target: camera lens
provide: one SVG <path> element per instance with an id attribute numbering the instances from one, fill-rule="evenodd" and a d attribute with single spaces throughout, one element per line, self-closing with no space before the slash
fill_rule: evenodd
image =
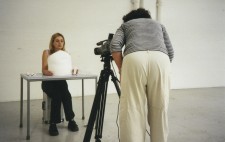
<path id="1" fill-rule="evenodd" d="M 99 48 L 95 48 L 94 51 L 95 55 L 101 55 L 101 49 Z"/>

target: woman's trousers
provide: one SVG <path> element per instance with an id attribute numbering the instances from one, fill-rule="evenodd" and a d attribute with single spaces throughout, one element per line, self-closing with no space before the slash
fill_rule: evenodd
<path id="1" fill-rule="evenodd" d="M 169 100 L 170 80 L 170 61 L 168 55 L 158 51 L 139 51 L 137 52 L 131 53 L 125 56 L 123 60 L 121 78 L 121 92 L 119 114 L 119 124 L 120 142 L 145 142 L 145 139 L 147 127 L 146 128 L 147 122 L 150 127 L 150 136 L 151 142 L 167 142 L 168 132 L 168 118 L 167 113 Z"/>
<path id="2" fill-rule="evenodd" d="M 72 98 L 70 93 L 68 89 L 68 85 L 66 81 L 64 80 L 59 80 L 55 81 L 43 81 L 42 84 L 42 89 L 51 99 L 51 106 L 50 119 L 50 123 L 60 123 L 61 121 L 61 113 L 60 108 L 61 110 L 61 104 L 63 104 L 65 115 L 66 120 L 68 121 L 73 119 L 75 115 L 73 111 L 72 102 Z"/>

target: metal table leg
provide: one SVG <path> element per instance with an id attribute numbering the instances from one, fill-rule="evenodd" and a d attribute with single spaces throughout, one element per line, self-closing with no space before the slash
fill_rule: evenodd
<path id="1" fill-rule="evenodd" d="M 27 135 L 26 139 L 29 140 L 30 140 L 30 83 L 31 82 L 27 81 Z"/>
<path id="2" fill-rule="evenodd" d="M 19 127 L 22 128 L 23 126 L 23 79 L 24 78 L 20 77 L 20 123 Z"/>
<path id="3" fill-rule="evenodd" d="M 95 93 L 97 89 L 97 76 L 95 79 Z"/>
<path id="4" fill-rule="evenodd" d="M 85 118 L 84 113 L 84 79 L 82 79 L 82 120 L 86 119 Z"/>

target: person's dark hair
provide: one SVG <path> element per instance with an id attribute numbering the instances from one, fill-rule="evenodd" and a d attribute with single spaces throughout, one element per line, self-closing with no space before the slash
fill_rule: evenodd
<path id="1" fill-rule="evenodd" d="M 140 9 L 130 11 L 129 13 L 124 16 L 123 15 L 123 19 L 124 23 L 128 21 L 133 19 L 144 18 L 150 18 L 151 20 L 151 16 L 149 11 L 144 9 L 145 8 L 138 8 Z"/>

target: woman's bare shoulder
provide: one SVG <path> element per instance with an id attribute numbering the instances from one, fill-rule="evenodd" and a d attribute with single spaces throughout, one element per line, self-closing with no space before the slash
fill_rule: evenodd
<path id="1" fill-rule="evenodd" d="M 49 50 L 47 49 L 43 51 L 43 55 L 44 55 L 48 56 L 49 54 Z"/>

